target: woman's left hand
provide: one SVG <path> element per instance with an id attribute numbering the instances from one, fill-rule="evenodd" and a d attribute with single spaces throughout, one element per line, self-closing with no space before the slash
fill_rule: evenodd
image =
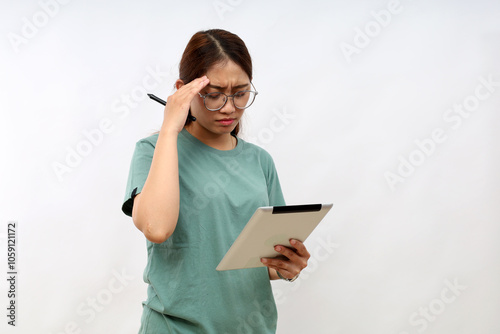
<path id="1" fill-rule="evenodd" d="M 273 258 L 262 258 L 261 262 L 270 269 L 274 269 L 280 273 L 283 277 L 291 279 L 297 276 L 307 265 L 310 255 L 305 246 L 301 241 L 294 239 L 290 239 L 290 243 L 293 248 L 288 247 L 281 245 L 277 245 L 273 248 L 283 255 Z"/>

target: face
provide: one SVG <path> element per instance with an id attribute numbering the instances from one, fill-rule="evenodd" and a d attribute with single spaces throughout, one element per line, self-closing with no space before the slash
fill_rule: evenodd
<path id="1" fill-rule="evenodd" d="M 213 134 L 217 135 L 230 134 L 234 129 L 242 117 L 244 110 L 236 108 L 233 103 L 232 98 L 229 98 L 222 109 L 215 111 L 208 111 L 204 105 L 203 98 L 197 95 L 191 103 L 191 114 L 196 117 L 196 121 L 189 124 L 197 131 L 202 131 L 206 134 Z M 245 73 L 241 67 L 232 61 L 226 63 L 213 66 L 207 71 L 206 75 L 210 81 L 208 85 L 199 92 L 203 95 L 214 92 L 222 92 L 228 95 L 231 95 L 239 91 L 252 89 L 248 75 Z"/>

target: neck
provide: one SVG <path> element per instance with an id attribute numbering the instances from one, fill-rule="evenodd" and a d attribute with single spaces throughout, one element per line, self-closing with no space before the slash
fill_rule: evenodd
<path id="1" fill-rule="evenodd" d="M 213 148 L 220 150 L 231 150 L 236 147 L 237 139 L 230 134 L 216 134 L 206 130 L 194 122 L 192 122 L 184 127 L 192 135 L 199 140 L 203 143 Z"/>

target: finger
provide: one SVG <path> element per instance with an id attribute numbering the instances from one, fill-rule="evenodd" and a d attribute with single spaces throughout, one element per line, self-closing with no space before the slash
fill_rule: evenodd
<path id="1" fill-rule="evenodd" d="M 307 257 L 303 257 L 298 254 L 297 255 L 296 249 L 292 249 L 281 245 L 277 245 L 276 247 L 275 245 L 275 250 L 282 254 L 282 256 L 288 258 L 288 262 L 292 265 L 298 267 L 300 270 L 305 268 L 307 265 L 308 258 Z"/>
<path id="2" fill-rule="evenodd" d="M 290 260 L 294 262 L 297 262 L 300 257 L 299 256 L 295 251 L 290 248 L 286 247 L 282 245 L 276 245 L 274 248 L 275 250 Z"/>
<path id="3" fill-rule="evenodd" d="M 195 94 L 205 87 L 209 82 L 209 80 L 206 76 L 201 77 L 193 80 L 189 83 L 180 88 L 182 89 L 183 87 L 185 91 L 187 91 L 192 94 Z"/>
<path id="4" fill-rule="evenodd" d="M 177 101 L 183 105 L 186 103 L 189 104 L 196 95 L 202 89 L 209 83 L 209 79 L 205 76 L 195 79 L 189 83 L 179 88 L 173 95 L 169 97 L 168 101 L 171 100 L 172 102 Z"/>
<path id="5" fill-rule="evenodd" d="M 201 77 L 203 78 L 198 78 L 185 85 L 184 85 L 177 90 L 173 95 L 174 96 L 181 101 L 187 101 L 185 100 L 191 101 L 201 90 L 202 89 L 207 85 L 209 81 L 207 77 Z"/>
<path id="6" fill-rule="evenodd" d="M 308 259 L 310 258 L 310 254 L 305 246 L 300 240 L 296 239 L 290 239 L 290 244 L 297 250 L 297 254 L 301 257 Z"/>
<path id="7" fill-rule="evenodd" d="M 288 260 L 282 256 L 278 256 L 280 257 L 272 258 L 262 258 L 261 261 L 264 265 L 270 268 L 281 271 L 285 270 L 292 273 L 299 273 L 301 270 L 300 266 L 295 263 Z"/>
<path id="8" fill-rule="evenodd" d="M 282 276 L 286 278 L 292 278 L 299 274 L 301 271 L 301 269 L 287 261 L 282 261 L 282 262 L 267 258 L 263 258 L 262 261 L 266 266 L 277 271 L 279 271 Z"/>
<path id="9" fill-rule="evenodd" d="M 288 262 L 288 260 L 281 259 L 278 257 L 274 257 L 276 258 L 261 258 L 261 262 L 266 266 L 274 268 L 279 268 L 284 267 L 285 262 Z"/>

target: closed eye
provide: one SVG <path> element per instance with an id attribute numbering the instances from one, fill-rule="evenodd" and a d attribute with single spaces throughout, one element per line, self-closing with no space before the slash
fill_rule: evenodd
<path id="1" fill-rule="evenodd" d="M 206 98 L 215 100 L 216 99 L 222 98 L 220 97 L 223 96 L 221 93 L 216 92 L 214 93 L 208 93 L 206 96 Z"/>
<path id="2" fill-rule="evenodd" d="M 248 92 L 246 91 L 241 91 L 236 93 L 235 92 L 235 97 L 240 98 L 244 97 Z"/>

